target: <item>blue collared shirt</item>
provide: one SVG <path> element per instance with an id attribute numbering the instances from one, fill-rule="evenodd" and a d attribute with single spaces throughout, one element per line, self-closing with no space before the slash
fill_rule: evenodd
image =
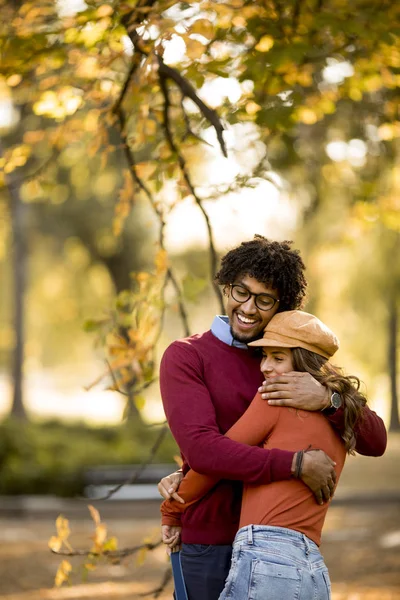
<path id="1" fill-rule="evenodd" d="M 233 338 L 230 327 L 229 322 L 228 316 L 222 315 L 217 315 L 214 319 L 211 326 L 211 331 L 213 335 L 223 342 L 230 346 L 234 346 L 243 349 L 248 349 L 247 344 L 240 342 Z"/>

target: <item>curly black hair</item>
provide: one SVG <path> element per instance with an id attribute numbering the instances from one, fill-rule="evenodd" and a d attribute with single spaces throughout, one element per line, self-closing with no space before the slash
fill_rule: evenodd
<path id="1" fill-rule="evenodd" d="M 258 281 L 277 289 L 279 296 L 279 311 L 293 310 L 301 308 L 305 295 L 307 284 L 304 274 L 305 266 L 298 250 L 291 250 L 292 241 L 272 241 L 261 235 L 255 235 L 253 240 L 242 242 L 238 247 L 234 248 L 222 257 L 220 270 L 215 277 L 215 281 L 221 285 L 233 284 L 239 278 L 247 275 L 253 277 Z"/>

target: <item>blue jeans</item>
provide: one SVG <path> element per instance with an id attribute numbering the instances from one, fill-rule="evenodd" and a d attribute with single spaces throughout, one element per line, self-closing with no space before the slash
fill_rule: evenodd
<path id="1" fill-rule="evenodd" d="M 331 597 L 328 571 L 316 544 L 304 535 L 296 531 L 284 528 L 268 526 L 250 526 L 239 529 L 234 542 L 231 568 L 223 591 L 219 600 L 329 600 Z"/>
<path id="2" fill-rule="evenodd" d="M 221 593 L 224 588 L 225 582 L 228 575 L 231 563 L 232 545 L 182 544 L 181 555 L 181 564 L 188 596 L 189 600 L 218 600 Z"/>

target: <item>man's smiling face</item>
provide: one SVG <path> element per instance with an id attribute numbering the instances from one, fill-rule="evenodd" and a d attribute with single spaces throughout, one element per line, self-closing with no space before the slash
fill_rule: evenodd
<path id="1" fill-rule="evenodd" d="M 260 310 L 256 305 L 254 296 L 250 296 L 245 302 L 239 302 L 232 297 L 231 287 L 227 285 L 224 292 L 228 295 L 226 310 L 229 320 L 232 334 L 235 339 L 243 343 L 247 343 L 261 337 L 266 326 L 277 311 L 279 306 L 278 302 L 269 310 Z M 277 290 L 261 282 L 250 276 L 246 275 L 238 278 L 233 284 L 241 286 L 253 294 L 266 294 L 278 300 L 279 299 Z"/>

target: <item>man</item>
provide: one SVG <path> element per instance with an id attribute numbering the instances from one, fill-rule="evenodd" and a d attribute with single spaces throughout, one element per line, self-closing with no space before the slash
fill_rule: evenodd
<path id="1" fill-rule="evenodd" d="M 185 468 L 190 467 L 199 472 L 225 478 L 198 503 L 188 508 L 182 518 L 182 541 L 181 562 L 189 600 L 218 600 L 230 567 L 231 545 L 237 530 L 241 496 L 241 482 L 264 484 L 293 477 L 296 470 L 296 453 L 280 450 L 246 446 L 230 440 L 223 435 L 244 412 L 262 381 L 260 369 L 260 356 L 246 345 L 262 336 L 265 326 L 276 312 L 300 308 L 305 294 L 304 265 L 298 252 L 291 249 L 290 243 L 270 241 L 260 235 L 244 243 L 224 255 L 216 281 L 222 286 L 227 299 L 227 317 L 216 317 L 209 332 L 173 342 L 163 355 L 160 371 L 161 394 L 169 425 L 183 455 Z M 307 373 L 293 373 L 276 379 L 272 386 L 264 386 L 262 391 L 269 401 L 306 410 L 323 410 L 334 428 L 340 430 L 343 425 L 341 399 L 319 384 Z M 318 502 L 328 501 L 332 494 L 335 482 L 334 463 L 322 451 L 314 450 L 305 453 L 300 478 L 314 493 Z M 386 446 L 386 432 L 381 419 L 366 407 L 357 431 L 357 452 L 370 455 L 382 455 Z M 161 481 L 158 488 L 165 499 L 176 493 L 178 477 L 171 476 Z"/>

